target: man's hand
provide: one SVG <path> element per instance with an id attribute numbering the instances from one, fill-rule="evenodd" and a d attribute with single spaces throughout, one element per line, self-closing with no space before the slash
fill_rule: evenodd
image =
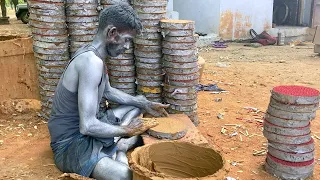
<path id="1" fill-rule="evenodd" d="M 167 117 L 169 116 L 166 110 L 164 110 L 170 106 L 171 105 L 166 105 L 159 103 L 148 101 L 148 102 L 144 109 L 145 109 L 146 113 L 147 113 L 153 116 L 154 117 Z"/>
<path id="2" fill-rule="evenodd" d="M 139 101 L 143 102 L 142 109 L 147 113 L 154 117 L 167 117 L 168 115 L 168 114 L 165 109 L 169 107 L 171 105 L 165 105 L 160 103 L 152 102 L 146 99 L 144 96 L 141 95 L 136 97 L 140 100 Z"/>
<path id="3" fill-rule="evenodd" d="M 141 128 L 143 127 L 143 121 L 137 118 L 135 119 L 133 119 L 130 123 L 129 125 L 125 126 L 127 133 L 130 136 L 134 136 L 138 134 L 136 133 L 139 133 Z"/>
<path id="4" fill-rule="evenodd" d="M 154 119 L 143 118 L 143 119 L 136 118 L 135 120 L 134 118 L 128 126 L 126 126 L 127 132 L 129 136 L 134 136 L 142 134 L 146 131 L 158 125 L 159 123 Z"/>

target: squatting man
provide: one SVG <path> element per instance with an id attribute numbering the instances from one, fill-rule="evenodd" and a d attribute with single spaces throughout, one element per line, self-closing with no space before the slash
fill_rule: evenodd
<path id="1" fill-rule="evenodd" d="M 156 117 L 167 116 L 165 109 L 169 106 L 148 101 L 145 97 L 141 96 L 134 97 L 116 89 L 111 87 L 109 81 L 104 60 L 108 56 L 115 57 L 125 52 L 130 47 L 130 43 L 136 34 L 142 30 L 141 22 L 133 9 L 129 5 L 123 4 L 117 4 L 101 11 L 100 15 L 98 31 L 92 43 L 79 49 L 70 61 L 59 81 L 53 100 L 53 105 L 51 115 L 48 125 L 51 138 L 51 147 L 54 153 L 54 158 L 56 166 L 63 172 L 68 173 L 76 173 L 88 177 L 92 177 L 99 180 L 123 180 L 132 179 L 132 173 L 129 168 L 126 152 L 131 149 L 143 145 L 142 139 L 139 135 L 145 131 L 142 125 L 142 121 L 138 118 L 141 113 L 147 113 Z M 99 109 L 102 98 L 120 104 L 120 107 L 101 112 Z"/>

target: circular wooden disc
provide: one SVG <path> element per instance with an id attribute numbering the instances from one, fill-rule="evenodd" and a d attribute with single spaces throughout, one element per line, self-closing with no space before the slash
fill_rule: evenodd
<path id="1" fill-rule="evenodd" d="M 137 63 L 141 63 L 154 64 L 161 64 L 162 60 L 161 58 L 147 58 L 137 57 L 136 55 L 135 59 Z"/>
<path id="2" fill-rule="evenodd" d="M 150 75 L 163 75 L 163 73 L 162 69 L 154 69 L 142 68 L 138 68 L 137 66 L 136 70 L 137 74 Z"/>
<path id="3" fill-rule="evenodd" d="M 198 107 L 197 104 L 192 105 L 188 106 L 175 105 L 171 104 L 169 108 L 176 111 L 184 112 L 188 112 L 197 110 Z"/>
<path id="4" fill-rule="evenodd" d="M 29 12 L 33 14 L 36 14 L 48 16 L 65 16 L 65 12 L 64 11 L 60 11 L 48 9 L 43 9 L 29 8 Z"/>
<path id="5" fill-rule="evenodd" d="M 72 22 L 77 23 L 80 22 L 78 23 L 83 23 L 90 22 L 88 23 L 96 22 L 100 19 L 99 18 L 98 16 L 94 16 L 80 17 L 74 17 L 68 16 L 67 18 L 67 22 Z"/>
<path id="6" fill-rule="evenodd" d="M 66 22 L 55 22 L 57 23 L 44 22 L 33 20 L 30 19 L 29 22 L 30 26 L 37 28 L 46 29 L 67 29 L 67 25 Z"/>
<path id="7" fill-rule="evenodd" d="M 187 100 L 183 100 L 171 99 L 167 97 L 164 98 L 165 102 L 168 102 L 166 103 L 174 105 L 187 106 L 192 106 L 196 104 L 197 104 L 197 98 Z"/>
<path id="8" fill-rule="evenodd" d="M 36 46 L 44 48 L 60 49 L 64 48 L 68 48 L 68 42 L 63 42 L 57 43 L 59 42 L 53 43 L 38 41 L 34 40 L 33 43 L 34 46 Z"/>
<path id="9" fill-rule="evenodd" d="M 36 1 L 28 1 L 28 4 L 30 8 L 40 9 L 51 10 L 55 10 L 59 11 L 64 12 L 65 8 L 64 6 L 64 2 L 60 3 L 52 3 Z"/>
<path id="10" fill-rule="evenodd" d="M 177 56 L 167 55 L 163 55 L 162 59 L 165 61 L 172 62 L 181 63 L 185 63 L 198 62 L 198 56 L 193 55 L 189 56 Z"/>
<path id="11" fill-rule="evenodd" d="M 319 103 L 320 99 L 320 92 L 317 90 L 312 88 L 301 86 L 279 86 L 274 88 L 273 89 L 271 93 L 272 93 L 272 97 L 277 100 L 284 103 L 291 104 L 315 104 Z"/>
<path id="12" fill-rule="evenodd" d="M 57 36 L 48 36 L 44 35 L 32 34 L 32 37 L 34 41 L 38 41 L 47 42 L 51 43 L 68 42 L 68 37 L 67 35 Z"/>
<path id="13" fill-rule="evenodd" d="M 296 175 L 288 173 L 287 173 L 280 171 L 279 170 L 272 167 L 268 164 L 268 161 L 265 165 L 265 170 L 272 175 L 279 178 L 284 179 L 306 179 L 312 176 L 313 175 L 313 171 L 309 172 L 310 173 Z"/>
<path id="14" fill-rule="evenodd" d="M 309 134 L 302 136 L 286 136 L 277 134 L 264 130 L 263 133 L 266 138 L 270 141 L 278 143 L 289 144 L 301 144 L 305 143 L 310 142 L 311 138 L 311 134 Z"/>
<path id="15" fill-rule="evenodd" d="M 148 81 L 142 80 L 137 78 L 137 84 L 141 86 L 154 87 L 159 87 L 161 86 L 163 82 L 161 81 Z"/>
<path id="16" fill-rule="evenodd" d="M 29 15 L 30 20 L 38 21 L 42 22 L 57 23 L 65 23 L 66 21 L 66 16 L 48 16 L 36 14 L 30 14 L 30 17 Z"/>
<path id="17" fill-rule="evenodd" d="M 311 122 L 307 121 L 304 121 L 290 120 L 278 118 L 271 115 L 267 113 L 265 115 L 265 119 L 269 122 L 278 126 L 286 127 L 290 128 L 294 128 L 305 127 Z"/>
<path id="18" fill-rule="evenodd" d="M 198 35 L 193 35 L 195 36 L 187 36 L 179 37 L 167 36 L 163 39 L 168 42 L 184 43 L 194 43 L 198 41 L 199 37 Z"/>
<path id="19" fill-rule="evenodd" d="M 166 6 L 143 6 L 135 5 L 133 6 L 137 13 L 140 14 L 140 13 L 143 14 L 154 14 L 165 13 L 166 11 Z"/>
<path id="20" fill-rule="evenodd" d="M 162 55 L 162 52 L 161 51 L 159 52 L 160 51 L 156 52 L 148 52 L 136 50 L 134 52 L 135 56 L 146 58 L 157 58 L 161 59 Z"/>
<path id="21" fill-rule="evenodd" d="M 267 163 L 273 168 L 278 170 L 282 172 L 289 173 L 294 175 L 307 174 L 311 172 L 313 172 L 314 166 L 314 159 L 310 160 L 311 161 L 301 162 L 297 163 L 293 162 L 284 161 L 273 156 L 269 154 L 267 156 Z"/>
<path id="22" fill-rule="evenodd" d="M 278 150 L 290 153 L 301 154 L 302 154 L 314 151 L 315 150 L 315 146 L 314 141 L 311 137 L 311 140 L 309 142 L 301 144 L 289 144 L 277 143 L 272 141 L 268 141 L 268 146 L 271 147 L 272 147 Z"/>
<path id="23" fill-rule="evenodd" d="M 139 68 L 154 69 L 152 70 L 162 69 L 162 64 L 153 64 L 155 63 L 151 64 L 147 63 L 136 62 L 136 67 Z"/>
<path id="24" fill-rule="evenodd" d="M 290 112 L 297 113 L 301 112 L 302 113 L 309 112 L 313 112 L 317 111 L 319 107 L 319 103 L 315 104 L 307 105 L 302 105 L 288 104 L 282 103 L 278 101 L 271 97 L 270 100 L 270 105 L 275 108 L 280 110 Z"/>
<path id="25" fill-rule="evenodd" d="M 275 133 L 280 135 L 291 136 L 300 136 L 310 134 L 311 131 L 310 126 L 310 122 L 307 126 L 303 127 L 295 128 L 290 128 L 278 126 L 271 123 L 266 120 L 264 122 L 264 129 L 269 132 Z"/>
<path id="26" fill-rule="evenodd" d="M 163 48 L 162 50 L 163 54 L 175 56 L 190 56 L 195 55 L 195 57 L 198 53 L 198 50 L 196 49 L 188 49 L 184 50 L 170 49 Z"/>
<path id="27" fill-rule="evenodd" d="M 163 48 L 168 49 L 183 50 L 196 49 L 197 45 L 196 47 L 196 43 L 179 43 L 169 42 L 163 41 L 162 46 Z"/>
<path id="28" fill-rule="evenodd" d="M 162 42 L 161 39 L 145 39 L 135 38 L 134 41 L 134 43 L 142 45 L 157 46 L 161 46 L 162 43 L 160 42 Z"/>
<path id="29" fill-rule="evenodd" d="M 269 106 L 267 112 L 271 115 L 280 118 L 290 120 L 303 120 L 308 121 L 313 120 L 316 116 L 316 112 L 304 113 L 296 113 L 290 112 L 279 110 L 275 108 L 270 105 Z"/>
<path id="30" fill-rule="evenodd" d="M 190 20 L 174 20 L 166 19 L 162 19 L 160 22 L 160 24 L 161 28 L 166 29 L 195 29 L 195 22 Z"/>
<path id="31" fill-rule="evenodd" d="M 159 20 L 164 19 L 166 18 L 166 14 L 165 13 L 153 14 L 140 14 L 142 13 L 138 14 L 138 17 L 142 20 L 157 20 L 161 21 Z"/>
<path id="32" fill-rule="evenodd" d="M 301 154 L 297 153 L 290 153 L 278 150 L 272 147 L 268 147 L 268 153 L 269 153 L 273 156 L 277 158 L 285 161 L 294 162 L 302 162 L 309 161 L 313 159 L 314 159 L 314 155 L 315 155 L 314 151 L 309 152 Z"/>
<path id="33" fill-rule="evenodd" d="M 198 62 L 184 63 L 176 63 L 172 62 L 164 61 L 164 67 L 173 68 L 189 69 L 190 68 L 198 68 L 199 66 Z"/>
<path id="34" fill-rule="evenodd" d="M 164 68 L 164 70 L 166 73 L 177 74 L 191 74 L 199 72 L 199 68 L 198 67 L 196 68 L 184 68 L 186 69 L 180 68 L 170 68 L 166 67 L 168 68 Z M 191 84 L 190 86 L 192 86 Z"/>
<path id="35" fill-rule="evenodd" d="M 142 80 L 151 81 L 163 81 L 164 77 L 163 75 L 147 75 L 137 74 L 137 78 Z"/>
<path id="36" fill-rule="evenodd" d="M 165 118 L 157 118 L 156 120 L 158 121 L 159 125 L 155 127 L 148 130 L 147 133 L 154 137 L 161 139 L 165 139 L 176 140 L 181 138 L 185 136 L 187 132 L 187 127 L 185 123 L 181 121 L 174 119 L 169 117 Z"/>
<path id="37" fill-rule="evenodd" d="M 198 80 L 200 76 L 200 74 L 198 73 L 191 74 L 185 75 L 172 74 L 166 73 L 166 78 L 170 80 L 177 81 L 189 81 Z"/>
<path id="38" fill-rule="evenodd" d="M 195 35 L 193 34 L 195 34 L 193 29 L 179 30 L 181 29 L 176 30 L 172 29 L 162 29 L 161 33 L 163 37 L 169 36 L 178 37 L 193 36 Z"/>
<path id="39" fill-rule="evenodd" d="M 108 70 L 108 74 L 113 76 L 122 77 L 131 76 L 135 76 L 136 72 L 135 74 L 135 71 L 124 72 L 120 71 Z"/>
<path id="40" fill-rule="evenodd" d="M 177 94 L 165 92 L 163 93 L 164 97 L 166 97 L 171 99 L 184 100 L 188 100 L 197 98 L 197 94 L 195 93 L 191 94 L 187 94 L 175 93 Z"/>
<path id="41" fill-rule="evenodd" d="M 165 0 L 152 0 L 154 1 L 146 0 L 132 0 L 132 4 L 140 6 L 167 6 L 167 1 Z"/>
<path id="42" fill-rule="evenodd" d="M 169 85 L 176 86 L 180 86 L 184 87 L 183 86 L 187 87 L 191 86 L 195 86 L 199 84 L 199 79 L 187 81 L 177 81 L 171 80 L 166 78 L 165 80 L 165 84 L 166 83 Z"/>
<path id="43" fill-rule="evenodd" d="M 151 87 L 138 85 L 137 87 L 137 91 L 144 93 L 156 93 L 154 94 L 160 93 L 162 92 L 162 88 L 160 87 Z"/>

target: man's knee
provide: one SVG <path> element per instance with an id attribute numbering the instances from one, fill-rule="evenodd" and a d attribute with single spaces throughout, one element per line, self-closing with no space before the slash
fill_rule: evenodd
<path id="1" fill-rule="evenodd" d="M 119 179 L 122 180 L 131 180 L 132 178 L 132 171 L 128 168 L 130 167 L 124 166 L 122 166 L 119 170 Z"/>

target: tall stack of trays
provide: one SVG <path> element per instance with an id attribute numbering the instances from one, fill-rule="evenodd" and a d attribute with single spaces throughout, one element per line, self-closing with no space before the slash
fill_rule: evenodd
<path id="1" fill-rule="evenodd" d="M 53 96 L 60 77 L 64 70 L 64 69 L 68 62 L 69 58 L 68 39 L 68 35 L 66 23 L 65 6 L 64 0 L 43 0 L 41 1 L 28 1 L 30 14 L 30 23 L 33 40 L 33 48 L 39 74 L 39 82 L 41 102 L 41 114 L 43 117 L 48 119 L 51 113 L 52 101 Z"/>
<path id="2" fill-rule="evenodd" d="M 133 42 L 132 42 L 129 49 L 127 50 L 122 54 L 116 57 L 107 57 L 106 62 L 109 76 L 110 84 L 111 86 L 128 94 L 135 96 L 136 94 L 136 87 L 135 80 L 136 82 L 135 64 L 134 55 Z M 119 3 L 127 3 L 129 4 L 127 0 L 101 0 L 101 5 L 105 8 L 111 5 L 113 5 Z M 113 102 L 108 102 L 110 107 L 116 107 L 119 105 Z"/>
<path id="3" fill-rule="evenodd" d="M 127 50 L 122 54 L 116 57 L 109 57 L 106 59 L 108 72 L 109 76 L 109 79 L 111 87 L 115 88 L 133 96 L 137 95 L 136 94 L 136 85 L 135 81 L 136 81 L 135 63 L 133 51 L 133 43 L 131 43 L 130 47 L 131 48 Z M 111 107 L 115 107 L 118 105 L 112 102 L 107 102 L 109 103 Z"/>
<path id="4" fill-rule="evenodd" d="M 315 148 L 314 141 L 311 136 L 310 121 L 316 117 L 316 112 L 319 106 L 319 91 L 311 88 L 299 86 L 278 86 L 273 89 L 268 109 L 265 117 L 264 126 L 264 135 L 268 140 L 268 152 L 265 167 L 267 172 L 282 179 L 305 179 L 311 177 L 313 174 L 315 162 L 314 158 L 315 152 Z"/>
<path id="5" fill-rule="evenodd" d="M 162 88 L 164 77 L 162 65 L 162 37 L 160 31 L 160 20 L 165 18 L 166 14 L 167 4 L 167 0 L 156 0 L 152 1 L 148 0 L 133 0 L 132 4 L 138 15 L 141 20 L 143 27 L 143 32 L 137 36 L 134 40 L 134 52 L 136 63 L 136 70 L 137 76 L 136 80 L 137 86 L 137 93 L 146 96 L 147 99 L 154 102 L 162 102 Z"/>
<path id="6" fill-rule="evenodd" d="M 167 112 L 174 114 L 179 114 L 183 113 L 189 116 L 195 125 L 199 124 L 197 112 L 197 94 L 195 86 L 199 84 L 199 78 L 200 78 L 198 62 L 198 54 L 196 44 L 198 37 L 195 33 L 195 25 L 194 21 L 180 20 L 161 20 L 162 33 L 164 37 L 162 44 L 163 60 L 164 69 L 165 73 L 164 90 L 163 94 L 165 103 L 171 104 Z"/>
<path id="7" fill-rule="evenodd" d="M 97 10 L 98 4 L 98 0 L 66 0 L 66 13 L 67 19 L 68 31 L 70 38 L 70 52 L 71 56 L 81 47 L 87 45 L 91 43 L 97 31 L 98 24 L 99 14 Z"/>

